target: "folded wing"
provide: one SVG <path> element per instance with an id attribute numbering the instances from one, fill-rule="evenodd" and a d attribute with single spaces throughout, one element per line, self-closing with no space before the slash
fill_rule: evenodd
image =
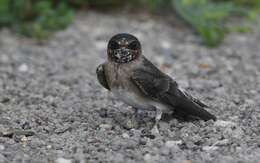
<path id="1" fill-rule="evenodd" d="M 211 119 L 216 120 L 216 117 L 203 108 L 207 106 L 197 99 L 193 97 L 184 91 L 181 90 L 176 82 L 158 69 L 151 63 L 147 60 L 144 60 L 145 64 L 144 68 L 135 70 L 131 77 L 132 82 L 136 85 L 143 94 L 157 101 L 173 107 L 175 111 L 184 113 L 186 115 L 198 117 L 204 120 L 209 120 Z"/>
<path id="2" fill-rule="evenodd" d="M 96 70 L 97 78 L 100 84 L 105 88 L 109 90 L 110 90 L 109 86 L 107 82 L 105 73 L 104 69 L 104 65 L 102 64 L 98 66 Z"/>

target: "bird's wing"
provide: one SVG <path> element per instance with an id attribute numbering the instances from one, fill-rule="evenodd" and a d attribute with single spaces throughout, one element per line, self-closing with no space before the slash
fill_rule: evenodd
<path id="1" fill-rule="evenodd" d="M 104 68 L 104 64 L 100 64 L 97 68 L 96 70 L 97 78 L 100 84 L 105 88 L 109 90 L 110 90 L 109 86 L 107 82 L 105 73 Z"/>
<path id="2" fill-rule="evenodd" d="M 179 112 L 183 112 L 184 114 L 193 116 L 198 117 L 204 120 L 214 119 L 215 121 L 216 117 L 205 110 L 206 105 L 201 102 L 187 93 L 181 90 L 176 82 L 168 76 L 155 67 L 152 63 L 145 59 L 143 68 L 136 69 L 133 73 L 131 77 L 132 82 L 135 84 L 144 95 L 167 105 L 171 106 Z"/>
<path id="3" fill-rule="evenodd" d="M 183 89 L 179 87 L 179 90 L 189 99 L 194 102 L 198 105 L 202 107 L 209 107 L 207 105 L 198 99 L 194 97 L 187 92 Z"/>

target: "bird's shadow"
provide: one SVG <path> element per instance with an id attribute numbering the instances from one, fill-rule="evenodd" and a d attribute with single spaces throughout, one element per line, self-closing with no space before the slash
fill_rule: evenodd
<path id="1" fill-rule="evenodd" d="M 161 121 L 168 122 L 172 120 L 172 119 L 176 119 L 180 122 L 192 122 L 200 120 L 200 118 L 188 115 L 185 115 L 185 113 L 176 113 L 176 112 L 172 114 L 162 114 Z"/>
<path id="2" fill-rule="evenodd" d="M 101 108 L 98 112 L 101 117 L 104 118 L 111 118 L 122 127 L 129 130 L 129 129 L 136 128 L 151 128 L 153 127 L 155 122 L 155 118 L 153 114 L 148 114 L 151 112 L 144 111 L 141 115 L 133 113 L 128 110 L 118 112 L 116 109 L 109 109 Z M 166 113 L 162 114 L 161 121 L 165 122 L 169 122 L 174 119 L 177 119 L 180 123 L 185 122 L 194 122 L 198 120 L 199 120 L 199 118 L 186 115 L 185 113 L 179 112 L 175 112 L 172 114 L 168 114 Z"/>

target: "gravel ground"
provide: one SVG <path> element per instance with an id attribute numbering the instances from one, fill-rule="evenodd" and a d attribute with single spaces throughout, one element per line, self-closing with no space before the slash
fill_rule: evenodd
<path id="1" fill-rule="evenodd" d="M 260 28 L 245 34 L 231 34 L 219 48 L 209 49 L 201 45 L 199 38 L 193 35 L 190 31 L 180 27 L 176 27 L 142 15 L 135 19 L 131 16 L 107 15 L 92 13 L 81 13 L 76 18 L 73 24 L 64 31 L 59 32 L 44 45 L 39 45 L 31 40 L 19 37 L 6 30 L 0 31 L 0 162 L 56 162 L 60 163 L 81 162 L 159 162 L 168 163 L 172 162 L 189 163 L 213 162 L 218 163 L 259 162 L 260 156 L 260 46 Z M 187 122 L 175 119 L 163 119 L 158 126 L 162 137 L 154 137 L 147 132 L 151 120 L 149 116 L 145 117 L 142 123 L 133 118 L 131 109 L 116 99 L 98 84 L 95 74 L 96 66 L 106 59 L 106 45 L 109 38 L 114 34 L 119 32 L 128 32 L 136 35 L 142 43 L 144 54 L 164 71 L 176 79 L 182 87 L 201 99 L 210 106 L 209 111 L 218 117 L 218 121 L 199 121 Z"/>

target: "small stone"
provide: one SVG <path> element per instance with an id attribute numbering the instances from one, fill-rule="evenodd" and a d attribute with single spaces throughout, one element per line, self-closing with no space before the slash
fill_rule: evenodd
<path id="1" fill-rule="evenodd" d="M 112 127 L 112 125 L 108 124 L 102 124 L 98 127 L 100 127 L 100 129 L 110 130 Z"/>
<path id="2" fill-rule="evenodd" d="M 146 139 L 144 138 L 140 138 L 139 143 L 141 145 L 146 145 L 147 143 Z"/>
<path id="3" fill-rule="evenodd" d="M 152 134 L 150 130 L 144 129 L 141 131 L 141 137 L 146 137 L 151 139 L 155 139 L 155 135 Z"/>
<path id="4" fill-rule="evenodd" d="M 246 99 L 245 102 L 251 106 L 253 106 L 255 102 L 254 101 L 250 99 Z"/>
<path id="5" fill-rule="evenodd" d="M 166 49 L 170 49 L 171 47 L 171 43 L 167 41 L 163 40 L 161 43 L 162 48 Z"/>
<path id="6" fill-rule="evenodd" d="M 47 145 L 47 149 L 51 149 L 53 147 L 51 145 Z"/>
<path id="7" fill-rule="evenodd" d="M 1 103 L 6 103 L 10 102 L 11 99 L 8 97 L 4 97 L 1 99 Z"/>
<path id="8" fill-rule="evenodd" d="M 239 127 L 235 127 L 237 128 L 232 131 L 232 136 L 231 134 L 232 137 L 237 139 L 241 139 L 244 134 L 244 131 Z"/>
<path id="9" fill-rule="evenodd" d="M 123 115 L 122 117 L 122 114 L 116 114 L 118 115 L 114 116 L 115 121 L 121 125 L 119 126 L 123 126 L 122 127 L 129 130 L 133 128 L 137 128 L 138 126 L 138 122 L 134 116 L 130 117 L 130 115 Z"/>
<path id="10" fill-rule="evenodd" d="M 229 141 L 228 139 L 222 139 L 224 140 L 217 141 L 215 144 L 218 146 L 223 146 L 228 145 Z"/>
<path id="11" fill-rule="evenodd" d="M 123 138 L 128 139 L 129 137 L 130 136 L 126 133 L 123 133 L 122 136 Z"/>
<path id="12" fill-rule="evenodd" d="M 184 160 L 184 163 L 191 163 L 191 161 L 189 160 Z"/>
<path id="13" fill-rule="evenodd" d="M 18 71 L 23 72 L 27 72 L 29 69 L 28 65 L 24 63 L 22 64 L 18 67 Z"/>
<path id="14" fill-rule="evenodd" d="M 201 63 L 197 66 L 199 66 L 199 68 L 205 69 L 209 68 L 209 65 L 206 63 Z"/>
<path id="15" fill-rule="evenodd" d="M 124 126 L 126 129 L 130 129 L 134 128 L 136 124 L 135 123 L 132 119 L 130 119 L 126 121 Z"/>
<path id="16" fill-rule="evenodd" d="M 182 141 L 180 140 L 176 141 L 167 141 L 165 144 L 166 147 L 170 148 L 177 147 L 177 146 L 182 144 Z"/>
<path id="17" fill-rule="evenodd" d="M 141 133 L 141 131 L 136 129 L 131 129 L 129 133 L 129 136 L 132 137 L 133 136 L 140 137 Z"/>
<path id="18" fill-rule="evenodd" d="M 159 161 L 159 156 L 157 155 L 152 155 L 148 153 L 144 155 L 144 161 L 148 163 L 155 163 Z"/>
<path id="19" fill-rule="evenodd" d="M 105 108 L 101 108 L 99 111 L 99 113 L 100 117 L 104 118 L 108 117 L 108 110 Z"/>
<path id="20" fill-rule="evenodd" d="M 26 129 L 31 129 L 31 127 L 29 122 L 24 122 L 21 127 L 23 128 L 21 129 L 28 130 Z"/>
<path id="21" fill-rule="evenodd" d="M 28 139 L 24 134 L 21 138 L 21 142 L 24 144 L 26 144 L 28 141 Z"/>
<path id="22" fill-rule="evenodd" d="M 68 159 L 63 158 L 59 158 L 54 162 L 59 163 L 72 163 L 72 161 Z"/>
<path id="23" fill-rule="evenodd" d="M 4 145 L 0 145 L 0 150 L 4 150 L 5 148 L 5 146 Z"/>
<path id="24" fill-rule="evenodd" d="M 34 132 L 30 130 L 26 130 L 12 129 L 8 129 L 6 130 L 0 131 L 0 136 L 7 137 L 13 137 L 14 135 L 17 136 L 21 136 L 19 137 L 24 136 L 33 136 L 35 133 Z"/>
<path id="25" fill-rule="evenodd" d="M 160 150 L 161 154 L 166 156 L 169 155 L 170 151 L 170 149 L 168 148 L 163 148 Z"/>
<path id="26" fill-rule="evenodd" d="M 152 156 L 150 154 L 146 154 L 144 155 L 144 159 L 146 162 L 150 162 L 152 160 Z"/>
<path id="27" fill-rule="evenodd" d="M 237 125 L 233 122 L 229 121 L 217 120 L 214 124 L 215 126 L 224 127 L 230 127 L 235 126 Z"/>
<path id="28" fill-rule="evenodd" d="M 202 150 L 206 151 L 217 150 L 219 148 L 215 146 L 205 146 L 201 148 L 203 149 Z"/>

